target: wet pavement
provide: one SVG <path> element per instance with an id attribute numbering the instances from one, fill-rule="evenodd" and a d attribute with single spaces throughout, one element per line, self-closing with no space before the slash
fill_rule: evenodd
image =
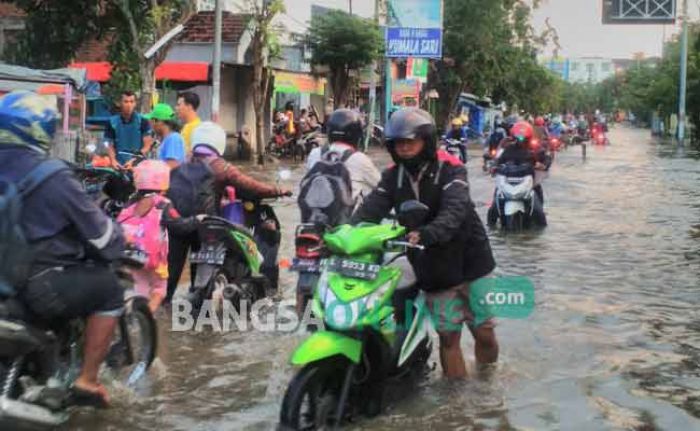
<path id="1" fill-rule="evenodd" d="M 490 382 L 470 381 L 451 386 L 441 379 L 438 366 L 417 390 L 399 391 L 409 395 L 392 397 L 388 410 L 380 417 L 351 424 L 348 429 L 377 430 L 436 429 L 474 429 L 599 430 L 603 429 L 670 430 L 700 429 L 700 240 L 700 152 L 649 139 L 649 131 L 619 127 L 610 131 L 611 147 L 590 147 L 584 163 L 579 146 L 559 154 L 544 185 L 549 226 L 544 232 L 509 235 L 490 232 L 499 274 L 530 276 L 536 285 L 536 310 L 527 320 L 500 320 L 497 329 L 502 355 L 495 379 Z M 103 412 L 82 411 L 72 417 L 69 429 L 92 430 L 274 430 L 284 390 L 295 370 L 286 362 L 295 347 L 304 339 L 304 333 L 249 332 L 171 332 L 169 316 L 160 314 L 161 353 L 149 375 L 134 389 L 112 383 L 115 407 Z M 481 171 L 480 153 L 474 150 L 469 165 L 471 192 L 483 221 L 493 192 L 493 180 Z M 293 233 L 299 214 L 293 198 L 274 203 L 284 228 L 281 257 L 293 257 Z M 296 276 L 283 270 L 281 282 L 284 298 L 293 298 Z M 461 342 L 473 369 L 472 338 L 466 333 Z M 304 169 L 295 166 L 291 184 L 298 184 Z M 276 167 L 269 167 L 259 175 L 273 177 Z M 389 159 L 379 150 L 374 158 L 385 163 Z"/>

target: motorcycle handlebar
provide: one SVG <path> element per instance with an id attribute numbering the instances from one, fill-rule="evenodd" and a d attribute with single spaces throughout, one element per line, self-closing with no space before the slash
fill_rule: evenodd
<path id="1" fill-rule="evenodd" d="M 386 243 L 388 247 L 403 247 L 416 249 L 421 250 L 425 250 L 425 246 L 418 244 L 413 244 L 407 241 L 387 241 L 387 243 Z"/>

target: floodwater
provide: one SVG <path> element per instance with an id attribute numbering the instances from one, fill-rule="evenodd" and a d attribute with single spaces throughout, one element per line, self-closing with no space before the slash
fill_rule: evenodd
<path id="1" fill-rule="evenodd" d="M 651 140 L 648 131 L 619 127 L 610 131 L 611 147 L 589 149 L 585 163 L 577 146 L 559 154 L 544 185 L 550 226 L 542 232 L 507 236 L 492 231 L 491 238 L 500 274 L 529 276 L 536 285 L 536 310 L 527 320 L 501 320 L 496 328 L 501 348 L 500 364 L 495 378 L 489 382 L 474 380 L 450 386 L 441 379 L 439 365 L 417 389 L 391 399 L 386 413 L 372 420 L 360 419 L 347 428 L 362 430 L 450 429 L 469 430 L 602 430 L 606 429 L 663 430 L 700 429 L 700 233 L 700 152 Z M 86 430 L 274 430 L 285 388 L 295 370 L 287 364 L 289 356 L 304 337 L 304 332 L 171 332 L 169 316 L 160 315 L 161 335 L 160 357 L 149 374 L 135 389 L 111 384 L 115 407 L 106 411 L 82 411 L 72 417 L 69 428 Z M 483 220 L 492 194 L 493 180 L 481 172 L 479 153 L 474 151 L 469 166 L 472 197 Z M 274 203 L 285 229 L 281 257 L 292 257 L 293 231 L 299 214 L 292 199 Z M 293 298 L 295 275 L 282 271 L 283 298 Z M 467 332 L 461 341 L 466 355 L 473 369 L 472 339 Z M 295 168 L 293 180 L 297 184 L 304 168 Z M 272 178 L 274 167 L 263 173 Z M 379 151 L 375 159 L 387 161 Z"/>

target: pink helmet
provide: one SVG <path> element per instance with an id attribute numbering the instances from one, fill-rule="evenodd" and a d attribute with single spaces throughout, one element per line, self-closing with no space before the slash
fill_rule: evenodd
<path id="1" fill-rule="evenodd" d="M 169 189 L 170 173 L 170 167 L 164 162 L 156 160 L 145 160 L 134 167 L 134 178 L 136 189 L 141 190 L 164 191 Z"/>

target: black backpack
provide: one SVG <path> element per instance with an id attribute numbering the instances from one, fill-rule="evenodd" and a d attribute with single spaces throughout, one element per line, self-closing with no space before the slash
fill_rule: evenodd
<path id="1" fill-rule="evenodd" d="M 27 280 L 33 259 L 31 247 L 28 243 L 21 227 L 22 207 L 23 199 L 30 195 L 40 185 L 50 177 L 61 171 L 70 169 L 65 162 L 55 159 L 50 159 L 41 162 L 33 168 L 20 180 L 16 182 L 0 179 L 0 297 L 14 296 L 18 288 L 24 285 Z"/>
<path id="2" fill-rule="evenodd" d="M 354 151 L 348 149 L 342 153 L 326 150 L 319 161 L 310 169 L 301 181 L 298 202 L 301 212 L 302 223 L 317 223 L 335 226 L 348 222 L 354 208 L 354 203 L 352 197 L 352 186 L 350 174 L 344 163 L 353 155 Z"/>
<path id="3" fill-rule="evenodd" d="M 176 210 L 184 217 L 189 217 L 201 214 L 213 215 L 217 213 L 216 199 L 214 185 L 214 174 L 210 167 L 203 161 L 192 161 L 179 166 L 171 172 L 170 181 L 170 186 L 167 196 L 172 202 Z"/>

